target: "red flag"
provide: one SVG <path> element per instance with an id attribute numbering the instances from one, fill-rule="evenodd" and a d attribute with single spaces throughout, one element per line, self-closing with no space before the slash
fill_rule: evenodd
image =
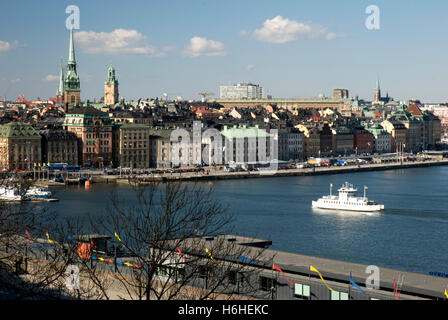
<path id="1" fill-rule="evenodd" d="M 293 285 L 294 285 L 294 282 L 290 281 L 279 267 L 274 264 L 273 265 L 273 269 L 278 271 L 281 272 L 281 273 L 286 280 Z"/>
<path id="2" fill-rule="evenodd" d="M 398 301 L 399 299 L 397 288 L 395 278 L 394 280 L 394 286 L 397 299 Z"/>
<path id="3" fill-rule="evenodd" d="M 26 229 L 25 231 L 28 237 L 32 240 L 32 238 Z"/>
<path id="4" fill-rule="evenodd" d="M 184 256 L 183 255 L 181 251 L 177 246 L 176 248 L 177 250 L 181 256 L 184 262 L 186 261 Z"/>

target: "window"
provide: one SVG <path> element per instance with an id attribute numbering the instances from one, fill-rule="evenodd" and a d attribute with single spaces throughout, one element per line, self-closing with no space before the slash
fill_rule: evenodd
<path id="1" fill-rule="evenodd" d="M 331 300 L 349 300 L 349 298 L 348 293 L 336 291 L 331 291 Z"/>
<path id="2" fill-rule="evenodd" d="M 308 299 L 310 298 L 310 287 L 309 285 L 305 285 L 296 283 L 294 285 L 294 295 L 297 297 Z"/>
<path id="3" fill-rule="evenodd" d="M 275 281 L 274 279 L 261 276 L 259 280 L 259 286 L 260 290 L 265 291 L 270 291 L 275 289 Z"/>

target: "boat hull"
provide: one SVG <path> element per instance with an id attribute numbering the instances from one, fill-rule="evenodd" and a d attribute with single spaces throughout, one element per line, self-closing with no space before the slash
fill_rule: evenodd
<path id="1" fill-rule="evenodd" d="M 358 205 L 360 206 L 352 205 L 345 205 L 335 204 L 321 203 L 317 201 L 312 201 L 312 207 L 315 208 L 321 209 L 336 210 L 347 211 L 368 212 L 376 212 L 384 210 L 384 205 Z"/>

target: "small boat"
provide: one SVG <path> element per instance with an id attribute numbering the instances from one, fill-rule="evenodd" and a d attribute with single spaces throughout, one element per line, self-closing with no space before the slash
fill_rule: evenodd
<path id="1" fill-rule="evenodd" d="M 347 182 L 344 183 L 342 187 L 338 190 L 339 194 L 338 196 L 332 195 L 332 190 L 333 184 L 330 185 L 330 195 L 322 197 L 316 201 L 312 201 L 312 207 L 321 209 L 342 210 L 347 211 L 370 212 L 374 212 L 384 210 L 384 205 L 378 203 L 374 201 L 369 200 L 366 196 L 366 190 L 368 189 L 365 185 L 364 190 L 364 197 L 357 197 L 357 189 L 353 187 L 353 185 Z"/>
<path id="2" fill-rule="evenodd" d="M 34 198 L 41 199 L 50 199 L 52 195 L 51 191 L 48 190 L 48 189 L 41 187 L 30 187 L 27 191 L 25 195 L 25 197 L 32 199 L 36 199 Z"/>
<path id="3" fill-rule="evenodd" d="M 2 186 L 4 185 L 0 186 L 0 201 L 22 201 L 23 199 L 22 195 L 20 195 L 19 191 L 16 187 L 5 185 L 7 186 Z"/>

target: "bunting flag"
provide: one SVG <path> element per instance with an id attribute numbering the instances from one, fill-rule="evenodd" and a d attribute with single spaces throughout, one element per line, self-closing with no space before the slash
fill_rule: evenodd
<path id="1" fill-rule="evenodd" d="M 182 258 L 185 263 L 186 261 L 186 260 L 181 251 L 179 248 L 180 247 L 176 247 L 177 250 Z"/>
<path id="2" fill-rule="evenodd" d="M 350 280 L 349 278 L 351 284 L 361 292 L 362 294 L 367 295 L 367 293 L 363 290 L 361 288 L 350 276 Z"/>
<path id="3" fill-rule="evenodd" d="M 213 257 L 209 249 L 207 247 L 205 250 L 208 254 L 211 260 L 218 264 Z"/>
<path id="4" fill-rule="evenodd" d="M 323 277 L 319 271 L 315 268 L 312 266 L 310 266 L 310 271 L 312 271 L 318 273 L 322 281 L 325 285 L 330 291 L 333 291 L 333 289 L 329 287 L 323 278 Z"/>
<path id="5" fill-rule="evenodd" d="M 69 235 L 66 237 L 75 244 L 76 244 L 76 241 Z"/>
<path id="6" fill-rule="evenodd" d="M 295 283 L 289 280 L 283 272 L 280 267 L 279 267 L 274 264 L 273 265 L 273 269 L 279 271 L 286 280 L 294 286 Z"/>
<path id="7" fill-rule="evenodd" d="M 54 241 L 50 239 L 48 231 L 46 234 L 47 240 L 51 243 L 55 242 Z"/>
<path id="8" fill-rule="evenodd" d="M 115 231 L 115 236 L 119 242 L 124 243 L 122 241 L 116 232 Z"/>
<path id="9" fill-rule="evenodd" d="M 446 289 L 445 288 L 444 293 L 445 295 L 448 300 L 448 293 Z"/>
<path id="10" fill-rule="evenodd" d="M 239 255 L 238 258 L 246 262 L 251 263 L 258 264 L 258 260 L 257 262 L 256 260 L 247 258 L 241 255 Z"/>
<path id="11" fill-rule="evenodd" d="M 29 231 L 25 230 L 26 235 L 32 240 L 32 238 L 28 232 Z"/>
<path id="12" fill-rule="evenodd" d="M 395 278 L 394 281 L 394 287 L 397 300 L 399 300 L 399 297 L 397 288 Z"/>

